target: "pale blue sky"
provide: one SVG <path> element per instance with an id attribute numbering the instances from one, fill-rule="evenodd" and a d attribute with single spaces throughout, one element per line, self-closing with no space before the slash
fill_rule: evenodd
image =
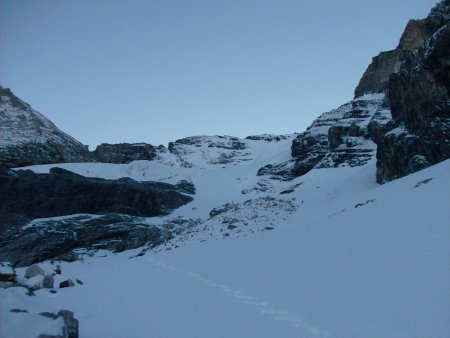
<path id="1" fill-rule="evenodd" d="M 409 18 L 424 18 L 437 0 L 250 0 L 128 0 L 0 0 L 0 82 L 53 121 L 61 129 L 91 147 L 103 142 L 146 142 L 158 145 L 183 137 L 202 134 L 224 134 L 242 137 L 262 133 L 289 133 L 302 131 L 321 113 L 339 106 L 352 98 L 354 89 L 372 57 L 381 51 L 395 48 Z"/>

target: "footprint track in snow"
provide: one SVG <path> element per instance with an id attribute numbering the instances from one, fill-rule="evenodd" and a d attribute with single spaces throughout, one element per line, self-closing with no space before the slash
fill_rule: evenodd
<path id="1" fill-rule="evenodd" d="M 298 315 L 292 314 L 287 311 L 277 309 L 270 305 L 270 302 L 264 300 L 260 300 L 252 296 L 246 295 L 242 291 L 234 289 L 226 285 L 217 283 L 198 274 L 168 265 L 147 256 L 147 258 L 150 262 L 159 267 L 168 270 L 181 274 L 199 282 L 203 283 L 209 286 L 220 290 L 236 298 L 245 305 L 253 306 L 262 314 L 271 316 L 273 320 L 284 322 L 291 325 L 291 327 L 301 330 L 303 334 L 301 337 L 315 337 L 326 338 L 331 337 L 329 333 L 308 324 Z"/>

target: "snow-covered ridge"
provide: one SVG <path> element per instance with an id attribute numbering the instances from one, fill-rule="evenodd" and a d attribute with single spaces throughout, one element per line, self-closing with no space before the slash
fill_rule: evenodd
<path id="1" fill-rule="evenodd" d="M 62 132 L 48 119 L 40 113 L 30 107 L 31 106 L 16 97 L 7 89 L 0 89 L 0 148 L 4 148 L 13 145 L 18 145 L 31 142 L 36 143 L 45 143 L 49 141 L 54 141 L 63 144 L 68 141 L 82 145 L 72 137 Z"/>
<path id="2" fill-rule="evenodd" d="M 177 164 L 183 167 L 201 168 L 203 169 L 213 166 L 236 166 L 246 162 L 255 160 L 258 161 L 262 160 L 266 157 L 272 156 L 273 149 L 280 149 L 288 147 L 295 135 L 283 135 L 279 136 L 273 135 L 261 135 L 259 136 L 251 136 L 245 139 L 231 136 L 195 136 L 182 139 L 170 143 L 168 150 L 173 155 Z M 161 158 L 167 158 L 167 155 L 161 155 Z"/>
<path id="3" fill-rule="evenodd" d="M 112 179 L 117 179 L 123 177 L 129 177 L 139 181 L 158 181 L 174 183 L 181 179 L 185 179 L 209 169 L 214 170 L 235 167 L 256 168 L 274 160 L 286 160 L 290 158 L 290 146 L 295 135 L 273 136 L 251 136 L 256 139 L 242 139 L 230 136 L 195 136 L 175 141 L 169 145 L 169 149 L 161 147 L 156 148 L 156 157 L 150 161 L 136 161 L 126 164 L 96 163 L 65 163 L 40 165 L 23 167 L 19 169 L 31 169 L 37 173 L 48 173 L 51 167 L 60 167 L 88 177 L 98 177 Z M 273 141 L 276 136 L 278 140 Z"/>
<path id="4" fill-rule="evenodd" d="M 357 127 L 361 130 L 360 133 L 370 134 L 368 128 L 370 122 L 375 122 L 384 124 L 391 120 L 389 107 L 384 106 L 385 97 L 385 93 L 377 93 L 373 94 L 366 94 L 356 98 L 338 108 L 322 114 L 307 128 L 306 132 L 312 136 L 324 140 L 328 140 L 329 130 L 332 127 L 341 127 L 348 128 L 352 126 Z M 346 140 L 342 140 L 343 145 Z"/>
<path id="5" fill-rule="evenodd" d="M 308 127 L 306 131 L 296 136 L 293 140 L 292 147 L 292 158 L 285 162 L 271 163 L 261 168 L 257 174 L 266 175 L 273 179 L 288 180 L 305 174 L 313 168 L 321 168 L 365 165 L 376 156 L 376 144 L 381 136 L 387 123 L 392 120 L 389 107 L 387 107 L 384 92 L 360 96 L 338 108 L 322 114 Z"/>
<path id="6" fill-rule="evenodd" d="M 62 162 L 85 161 L 91 159 L 88 149 L 83 145 L 72 137 L 59 130 L 51 121 L 35 110 L 28 104 L 19 99 L 8 89 L 0 86 L 0 166 L 10 167 L 41 163 L 53 163 Z"/>

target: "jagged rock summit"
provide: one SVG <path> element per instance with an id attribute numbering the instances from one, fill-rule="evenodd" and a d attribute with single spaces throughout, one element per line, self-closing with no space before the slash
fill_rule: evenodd
<path id="1" fill-rule="evenodd" d="M 16 97 L 11 90 L 0 86 L 0 166 L 7 167 L 16 167 L 37 164 L 71 162 L 83 162 L 92 161 L 92 157 L 87 147 L 82 144 L 70 136 L 61 131 L 49 120 L 44 116 L 35 110 L 28 104 Z"/>
<path id="2" fill-rule="evenodd" d="M 368 93 L 388 92 L 389 87 L 389 81 L 392 74 L 399 72 L 402 65 L 407 58 L 413 56 L 416 51 L 423 45 L 425 41 L 431 37 L 442 27 L 448 22 L 448 10 L 449 2 L 444 0 L 433 8 L 427 18 L 423 19 L 412 19 L 408 22 L 396 48 L 393 50 L 381 52 L 378 56 L 374 57 L 371 63 L 368 67 L 355 90 L 355 98 Z"/>

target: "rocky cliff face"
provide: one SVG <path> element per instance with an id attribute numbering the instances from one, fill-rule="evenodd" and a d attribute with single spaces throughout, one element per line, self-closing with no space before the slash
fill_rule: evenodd
<path id="1" fill-rule="evenodd" d="M 413 19 L 409 21 L 401 37 L 398 45 L 394 50 L 382 52 L 377 56 L 373 58 L 372 62 L 368 67 L 355 90 L 355 97 L 370 93 L 387 92 L 389 88 L 389 82 L 391 74 L 398 72 L 403 62 L 407 59 L 433 35 L 437 30 L 443 26 L 448 19 L 448 13 L 446 8 L 448 1 L 444 0 L 435 7 L 427 18 L 419 20 Z"/>
<path id="2" fill-rule="evenodd" d="M 154 159 L 157 155 L 157 149 L 153 146 L 149 144 L 143 143 L 134 143 L 132 144 L 128 143 L 112 144 L 103 143 L 98 146 L 93 153 L 95 159 L 99 162 L 109 163 L 124 164 L 129 163 L 136 160 L 150 160 Z"/>
<path id="3" fill-rule="evenodd" d="M 312 123 L 306 130 L 294 139 L 291 148 L 292 160 L 281 163 L 269 164 L 259 170 L 257 175 L 269 175 L 274 179 L 289 180 L 302 175 L 315 168 L 323 168 L 347 166 L 360 166 L 368 163 L 376 155 L 376 144 L 391 120 L 389 107 L 387 107 L 384 93 L 368 94 L 353 100 L 332 111 L 323 114 Z"/>
<path id="4" fill-rule="evenodd" d="M 384 135 L 377 151 L 377 181 L 383 183 L 411 173 L 450 158 L 450 26 L 449 22 L 450 14 L 450 1 L 444 1 L 433 10 L 427 22 L 429 21 L 437 24 L 433 33 L 419 50 L 405 59 L 399 71 L 391 76 L 389 83 L 390 103 L 395 129 Z M 430 23 L 429 27 L 433 27 Z"/>
<path id="5" fill-rule="evenodd" d="M 373 93 L 386 92 L 389 86 L 389 79 L 391 74 L 398 71 L 404 58 L 410 53 L 404 50 L 397 49 L 390 51 L 382 52 L 377 56 L 372 59 L 372 63 L 368 67 L 355 90 L 355 98 L 363 95 L 366 93 Z"/>
<path id="6" fill-rule="evenodd" d="M 150 247 L 160 244 L 172 236 L 173 226 L 159 228 L 148 224 L 147 217 L 165 215 L 194 199 L 190 196 L 196 192 L 192 183 L 182 180 L 176 185 L 158 182 L 138 182 L 128 178 L 113 180 L 85 177 L 60 168 L 52 168 L 49 174 L 36 174 L 29 170 L 0 170 L 0 261 L 8 261 L 17 266 L 25 266 L 48 259 L 55 258 L 67 260 L 76 260 L 76 255 L 73 250 L 83 248 L 91 250 L 106 249 L 117 252 L 142 246 L 146 244 Z"/>
<path id="7" fill-rule="evenodd" d="M 337 166 L 356 166 L 365 164 L 377 154 L 377 180 L 381 183 L 403 176 L 441 161 L 450 157 L 449 142 L 450 136 L 449 93 L 450 83 L 449 34 L 450 0 L 444 0 L 434 7 L 426 19 L 409 21 L 396 49 L 391 51 L 381 53 L 375 57 L 362 77 L 355 91 L 355 99 L 333 111 L 323 114 L 292 142 L 292 160 L 286 162 L 267 165 L 259 170 L 258 175 L 269 175 L 274 179 L 288 180 L 306 173 L 312 169 Z"/>
<path id="8" fill-rule="evenodd" d="M 222 165 L 236 163 L 249 160 L 250 153 L 246 151 L 249 145 L 243 140 L 236 137 L 228 136 L 193 136 L 170 142 L 168 148 L 169 152 L 175 156 L 179 164 L 183 167 L 196 167 L 200 168 L 213 164 Z"/>
<path id="9" fill-rule="evenodd" d="M 68 216 L 60 219 L 38 220 L 23 227 L 9 227 L 8 232 L 0 232 L 0 239 L 2 244 L 0 248 L 0 259 L 9 262 L 17 267 L 26 266 L 49 259 L 59 259 L 67 261 L 73 261 L 77 259 L 77 250 L 81 248 L 85 250 L 93 250 L 104 249 L 118 252 L 139 247 L 144 245 L 155 246 L 166 240 L 170 234 L 165 234 L 157 227 L 147 224 L 144 219 L 121 214 L 107 214 L 102 216 L 81 215 Z"/>
<path id="10" fill-rule="evenodd" d="M 179 186 L 157 182 L 138 182 L 128 178 L 113 180 L 85 177 L 60 168 L 52 168 L 49 174 L 36 174 L 30 170 L 14 171 L 7 170 L 0 173 L 0 230 L 2 224 L 22 224 L 32 219 L 37 218 L 60 216 L 80 213 L 99 214 L 112 212 L 138 216 L 155 216 L 168 214 L 172 210 L 193 200 L 192 198 L 184 193 L 193 193 L 193 187 L 186 186 L 187 182 L 182 182 Z"/>
<path id="11" fill-rule="evenodd" d="M 18 98 L 7 88 L 0 87 L 0 167 L 16 167 L 37 164 L 69 162 L 82 162 L 91 161 L 92 157 L 87 148 L 78 141 L 61 131 L 51 122 L 40 113 L 32 109 L 29 105 Z"/>

